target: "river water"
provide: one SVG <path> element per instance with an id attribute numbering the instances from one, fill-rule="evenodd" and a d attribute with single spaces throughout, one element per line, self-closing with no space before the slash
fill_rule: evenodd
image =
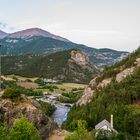
<path id="1" fill-rule="evenodd" d="M 68 112 L 70 111 L 70 107 L 65 104 L 59 102 L 55 100 L 56 98 L 57 97 L 62 95 L 56 94 L 53 95 L 49 95 L 45 96 L 48 98 L 43 98 L 37 99 L 43 101 L 43 102 L 47 102 L 55 105 L 56 109 L 53 114 L 52 117 L 53 120 L 57 123 L 60 128 L 62 124 L 67 118 Z"/>
<path id="2" fill-rule="evenodd" d="M 70 110 L 70 107 L 67 107 L 62 105 L 56 104 L 55 107 L 56 105 L 56 109 L 52 116 L 52 117 L 56 123 L 57 123 L 60 128 L 62 124 L 67 118 L 67 115 Z"/>

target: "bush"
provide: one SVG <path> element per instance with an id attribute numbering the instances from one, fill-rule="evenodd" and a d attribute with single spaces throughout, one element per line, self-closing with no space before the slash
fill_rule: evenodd
<path id="1" fill-rule="evenodd" d="M 108 130 L 100 130 L 97 135 L 96 139 L 99 140 L 117 140 L 116 135 L 116 134 Z M 119 139 L 118 138 L 118 140 L 119 140 Z"/>
<path id="2" fill-rule="evenodd" d="M 76 92 L 73 91 L 69 92 L 64 92 L 61 94 L 65 97 L 60 97 L 57 99 L 61 102 L 70 103 L 76 103 L 74 102 L 78 101 L 78 99 L 82 96 L 82 92 L 80 91 Z"/>
<path id="3" fill-rule="evenodd" d="M 4 89 L 8 87 L 11 87 L 16 86 L 16 82 L 14 81 L 8 80 L 4 80 L 2 83 L 2 88 Z"/>
<path id="4" fill-rule="evenodd" d="M 0 129 L 0 140 L 40 140 L 41 138 L 39 132 L 36 128 L 37 127 L 34 127 L 32 123 L 28 122 L 22 115 L 21 117 L 16 120 L 15 120 L 13 128 L 9 128 L 6 124 L 5 122 L 4 126 L 1 126 Z"/>
<path id="5" fill-rule="evenodd" d="M 37 80 L 33 81 L 41 86 L 45 86 L 46 84 L 43 80 L 39 78 L 40 79 L 35 79 Z"/>
<path id="6" fill-rule="evenodd" d="M 44 86 L 52 92 L 56 89 L 57 89 L 59 88 L 55 85 L 49 84 L 48 85 Z"/>
<path id="7" fill-rule="evenodd" d="M 18 81 L 18 78 L 15 76 L 11 77 L 16 81 Z"/>
<path id="8" fill-rule="evenodd" d="M 41 91 L 35 91 L 32 89 L 24 89 L 24 94 L 27 96 L 43 96 L 43 92 Z"/>
<path id="9" fill-rule="evenodd" d="M 19 88 L 14 87 L 12 88 L 7 88 L 2 96 L 2 98 L 7 99 L 5 98 L 15 99 L 19 99 L 21 96 L 21 90 L 17 89 Z"/>
<path id="10" fill-rule="evenodd" d="M 46 112 L 44 113 L 48 116 L 51 116 L 56 109 L 56 107 L 55 106 L 45 102 L 39 101 L 39 102 L 41 106 L 41 110 L 44 112 Z"/>
<path id="11" fill-rule="evenodd" d="M 30 79 L 26 79 L 25 82 L 32 82 L 32 80 Z"/>
<path id="12" fill-rule="evenodd" d="M 77 129 L 70 135 L 65 137 L 65 140 L 87 140 L 89 136 L 88 137 L 88 132 L 86 128 L 87 124 L 86 125 L 86 121 L 82 120 L 78 120 L 77 127 Z"/>
<path id="13" fill-rule="evenodd" d="M 20 99 L 21 95 L 32 96 L 43 96 L 43 92 L 41 91 L 35 91 L 32 89 L 27 89 L 23 87 L 14 86 L 16 87 L 11 87 L 7 88 L 2 96 L 2 98 L 7 99 L 5 98 L 16 99 Z"/>

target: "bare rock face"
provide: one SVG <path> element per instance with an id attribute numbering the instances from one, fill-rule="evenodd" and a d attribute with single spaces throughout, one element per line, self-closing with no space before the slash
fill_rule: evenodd
<path id="1" fill-rule="evenodd" d="M 98 87 L 106 87 L 109 83 L 110 85 L 110 83 L 112 79 L 113 78 L 107 78 L 103 80 L 102 81 L 102 82 L 98 84 Z"/>
<path id="2" fill-rule="evenodd" d="M 75 49 L 70 52 L 70 58 L 68 59 L 67 68 L 64 70 L 66 75 L 68 76 L 66 77 L 72 76 L 68 79 L 73 79 L 73 81 L 80 83 L 84 82 L 85 83 L 89 82 L 89 80 L 93 78 L 99 73 L 100 69 L 95 65 L 89 61 L 89 58 L 87 54 L 80 50 L 76 49 Z"/>
<path id="3" fill-rule="evenodd" d="M 135 63 L 139 68 L 140 66 L 140 58 L 137 58 Z"/>
<path id="4" fill-rule="evenodd" d="M 125 69 L 121 72 L 116 75 L 116 80 L 117 82 L 121 82 L 123 79 L 132 74 L 133 74 L 133 73 L 135 69 L 135 68 L 140 67 L 140 58 L 137 58 L 135 62 L 134 61 L 135 67 L 127 68 Z"/>
<path id="5" fill-rule="evenodd" d="M 90 81 L 89 86 L 89 87 L 93 87 L 92 88 L 97 86 L 97 82 L 96 81 L 97 77 L 96 77 Z"/>
<path id="6" fill-rule="evenodd" d="M 81 105 L 79 106 L 84 105 L 87 103 L 91 101 L 91 97 L 92 97 L 94 91 L 92 91 L 90 87 L 86 87 L 84 91 L 83 96 L 77 101 L 76 105 Z"/>
<path id="7" fill-rule="evenodd" d="M 98 84 L 97 85 L 96 78 L 94 78 L 94 79 L 90 81 L 89 86 L 90 87 L 94 88 L 95 87 L 105 87 L 111 82 L 112 78 L 108 78 L 104 79 Z"/>
<path id="8" fill-rule="evenodd" d="M 47 138 L 56 127 L 57 129 L 57 125 L 50 119 L 44 114 L 40 108 L 40 104 L 36 101 L 30 100 L 32 99 L 24 98 L 19 101 L 15 101 L 15 102 L 8 99 L 1 99 L 0 102 L 0 122 L 2 122 L 6 121 L 9 126 L 12 126 L 15 119 L 16 119 L 22 115 L 24 115 L 24 116 L 28 121 L 32 123 L 37 127 L 41 134 L 42 138 L 42 139 L 46 139 L 46 136 Z"/>
<path id="9" fill-rule="evenodd" d="M 129 75 L 133 74 L 135 68 L 133 66 L 132 68 L 128 68 L 124 70 L 116 75 L 116 81 L 119 82 L 120 82 Z"/>
<path id="10" fill-rule="evenodd" d="M 89 63 L 89 59 L 86 53 L 85 53 L 81 51 L 78 51 L 74 50 L 72 51 L 71 52 L 71 59 L 75 61 L 76 62 L 78 63 L 76 64 L 83 65 L 87 65 Z"/>

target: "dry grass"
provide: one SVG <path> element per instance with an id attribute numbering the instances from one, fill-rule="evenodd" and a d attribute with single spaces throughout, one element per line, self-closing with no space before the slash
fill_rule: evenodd
<path id="1" fill-rule="evenodd" d="M 12 81 L 14 79 L 8 76 L 1 76 L 1 77 L 3 80 Z"/>
<path id="2" fill-rule="evenodd" d="M 17 82 L 17 85 L 23 87 L 27 88 L 31 88 L 35 89 L 38 88 L 38 84 L 30 82 Z"/>
<path id="3" fill-rule="evenodd" d="M 38 79 L 37 77 L 31 78 L 26 77 L 16 76 L 17 79 L 19 79 L 19 81 L 24 81 L 28 79 L 34 82 L 37 78 Z"/>
<path id="4" fill-rule="evenodd" d="M 71 83 L 63 83 L 63 86 L 67 87 L 76 88 L 83 88 L 88 85 L 83 84 Z"/>
<path id="5" fill-rule="evenodd" d="M 24 81 L 28 79 L 34 82 L 37 78 L 38 80 L 38 77 L 31 78 L 27 77 L 24 77 L 16 75 L 9 75 L 5 76 L 2 76 L 3 80 L 5 77 L 5 80 L 13 80 L 13 77 L 15 77 L 19 80 L 17 81 Z M 4 78 L 3 79 L 3 77 L 4 77 Z"/>
<path id="6" fill-rule="evenodd" d="M 58 85 L 60 84 L 56 85 L 60 88 L 69 89 L 70 90 L 74 88 L 84 88 L 88 85 L 83 84 L 71 83 L 64 83 L 62 84 Z"/>

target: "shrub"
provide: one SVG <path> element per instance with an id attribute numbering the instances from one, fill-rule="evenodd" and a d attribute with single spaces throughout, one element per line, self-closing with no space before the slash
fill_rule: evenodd
<path id="1" fill-rule="evenodd" d="M 16 82 L 14 81 L 8 80 L 4 80 L 2 83 L 2 88 L 4 89 L 8 87 L 11 87 L 16 86 Z"/>
<path id="2" fill-rule="evenodd" d="M 13 87 L 14 88 L 9 87 L 11 88 L 7 88 L 2 96 L 2 98 L 7 99 L 5 98 L 15 99 L 19 99 L 21 96 L 21 90 L 17 89 L 19 88 Z"/>
<path id="3" fill-rule="evenodd" d="M 86 121 L 82 120 L 78 120 L 77 127 L 77 129 L 70 135 L 65 137 L 65 140 L 83 140 L 88 139 L 88 132 L 86 128 L 86 124 L 87 126 Z"/>
<path id="4" fill-rule="evenodd" d="M 32 80 L 30 79 L 26 79 L 25 82 L 32 82 Z"/>
<path id="5" fill-rule="evenodd" d="M 46 84 L 43 80 L 39 78 L 40 79 L 35 79 L 37 80 L 33 81 L 41 86 L 45 86 Z"/>
<path id="6" fill-rule="evenodd" d="M 27 96 L 43 96 L 43 92 L 41 91 L 35 91 L 32 89 L 24 89 L 24 94 Z"/>
<path id="7" fill-rule="evenodd" d="M 0 126 L 0 140 L 40 140 L 41 138 L 39 132 L 36 128 L 37 127 L 34 127 L 32 123 L 28 122 L 22 115 L 21 117 L 16 120 L 15 120 L 13 128 L 9 128 L 6 124 L 5 122 L 4 126 Z"/>
<path id="8" fill-rule="evenodd" d="M 45 102 L 39 101 L 39 102 L 41 106 L 41 110 L 43 110 L 43 113 L 44 111 L 47 116 L 51 116 L 56 109 L 56 107 L 55 106 Z"/>

